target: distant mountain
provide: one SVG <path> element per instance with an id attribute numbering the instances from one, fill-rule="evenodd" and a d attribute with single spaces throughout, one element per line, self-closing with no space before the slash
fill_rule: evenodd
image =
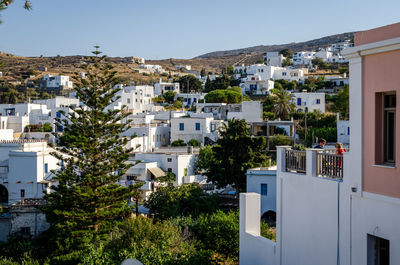
<path id="1" fill-rule="evenodd" d="M 234 56 L 242 54 L 263 53 L 273 51 L 279 51 L 285 49 L 290 49 L 296 52 L 305 50 L 309 51 L 317 49 L 317 48 L 329 46 L 331 44 L 343 41 L 348 39 L 352 39 L 355 32 L 350 32 L 328 36 L 321 38 L 303 42 L 285 44 L 269 45 L 262 45 L 251 47 L 239 49 L 223 51 L 217 51 L 204 54 L 195 58 L 212 58 L 219 57 Z"/>

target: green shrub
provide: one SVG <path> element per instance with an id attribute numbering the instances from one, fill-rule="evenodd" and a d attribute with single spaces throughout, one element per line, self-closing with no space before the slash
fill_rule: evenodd
<path id="1" fill-rule="evenodd" d="M 189 140 L 187 144 L 190 146 L 197 147 L 199 147 L 201 144 L 201 142 L 195 139 L 190 139 L 192 140 Z"/>
<path id="2" fill-rule="evenodd" d="M 172 142 L 171 145 L 172 146 L 176 147 L 179 146 L 186 146 L 186 144 L 182 139 L 178 139 L 178 140 Z"/>

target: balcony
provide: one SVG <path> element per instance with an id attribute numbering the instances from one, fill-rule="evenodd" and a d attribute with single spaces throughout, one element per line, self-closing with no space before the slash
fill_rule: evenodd
<path id="1" fill-rule="evenodd" d="M 342 155 L 337 155 L 334 150 L 313 149 L 309 149 L 306 151 L 302 151 L 292 150 L 291 147 L 284 146 L 278 148 L 277 160 L 278 164 L 278 170 L 282 172 L 288 172 L 324 178 L 329 178 L 337 180 L 342 180 L 343 178 L 344 160 Z"/>

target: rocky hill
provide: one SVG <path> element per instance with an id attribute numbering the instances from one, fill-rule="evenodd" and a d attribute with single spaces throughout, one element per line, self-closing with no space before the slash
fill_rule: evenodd
<path id="1" fill-rule="evenodd" d="M 321 47 L 325 47 L 331 44 L 343 41 L 348 39 L 352 39 L 355 32 L 348 32 L 350 33 L 345 33 L 328 36 L 321 38 L 303 42 L 285 44 L 269 45 L 262 45 L 251 47 L 239 49 L 223 51 L 216 51 L 201 55 L 195 58 L 213 58 L 220 57 L 235 56 L 243 54 L 262 54 L 266 52 L 275 51 L 279 51 L 285 49 L 290 49 L 294 51 L 310 50 L 314 50 Z"/>

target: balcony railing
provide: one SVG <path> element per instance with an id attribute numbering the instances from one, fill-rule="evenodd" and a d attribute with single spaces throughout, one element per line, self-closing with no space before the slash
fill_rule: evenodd
<path id="1" fill-rule="evenodd" d="M 318 176 L 322 176 L 334 178 L 343 179 L 343 157 L 344 156 L 335 154 L 320 152 L 316 153 L 317 159 L 317 174 Z"/>
<path id="2" fill-rule="evenodd" d="M 298 173 L 306 174 L 306 151 L 288 150 L 286 150 L 286 156 L 285 154 L 286 160 L 286 171 L 295 171 Z"/>

